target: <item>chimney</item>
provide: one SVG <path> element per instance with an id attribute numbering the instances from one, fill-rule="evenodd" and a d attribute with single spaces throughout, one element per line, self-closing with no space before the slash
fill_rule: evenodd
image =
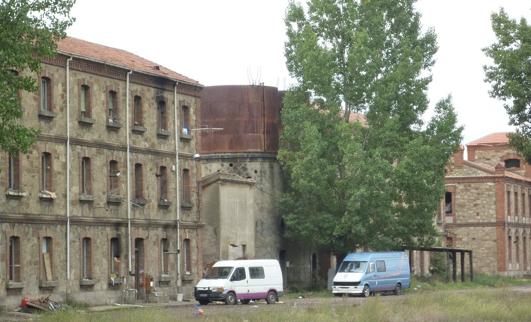
<path id="1" fill-rule="evenodd" d="M 475 161 L 476 157 L 475 150 L 475 146 L 467 146 L 467 151 L 468 161 Z"/>
<path id="2" fill-rule="evenodd" d="M 464 147 L 460 145 L 458 149 L 453 155 L 454 166 L 456 167 L 460 167 L 463 166 L 464 154 Z"/>

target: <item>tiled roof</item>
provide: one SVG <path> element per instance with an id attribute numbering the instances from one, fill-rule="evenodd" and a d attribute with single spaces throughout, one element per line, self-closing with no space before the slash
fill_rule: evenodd
<path id="1" fill-rule="evenodd" d="M 509 143 L 508 132 L 496 132 L 498 133 L 493 133 L 485 136 L 479 139 L 473 141 L 467 144 L 468 146 L 485 145 L 489 145 L 493 144 L 498 145 L 508 144 Z"/>
<path id="2" fill-rule="evenodd" d="M 495 176 L 496 171 L 495 167 L 475 161 L 470 161 L 464 160 L 464 164 L 471 167 L 475 168 L 481 171 L 486 172 L 488 176 Z M 518 180 L 529 182 L 531 182 L 531 178 L 515 173 L 511 171 L 506 170 L 503 172 L 503 176 L 511 178 Z"/>
<path id="3" fill-rule="evenodd" d="M 84 58 L 95 61 L 128 69 L 133 71 L 161 77 L 196 85 L 200 85 L 198 81 L 191 79 L 158 64 L 121 49 L 117 49 L 71 37 L 66 37 L 58 42 L 58 52 L 67 55 Z"/>

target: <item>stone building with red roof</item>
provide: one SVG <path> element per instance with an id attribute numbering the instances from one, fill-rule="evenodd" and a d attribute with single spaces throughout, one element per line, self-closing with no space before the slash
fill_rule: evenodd
<path id="1" fill-rule="evenodd" d="M 201 226 L 196 181 L 197 166 L 193 157 L 196 152 L 196 140 L 191 131 L 196 125 L 196 112 L 202 87 L 198 82 L 155 63 L 126 51 L 68 37 L 58 42 L 57 56 L 43 61 L 41 73 L 33 75 L 39 87 L 36 93 L 21 93 L 24 125 L 40 130 L 37 141 L 27 154 L 10 155 L 4 152 L 0 153 L 1 176 L 0 213 L 1 220 L 0 249 L 0 305 L 7 307 L 17 306 L 23 296 L 33 298 L 48 295 L 59 301 L 68 299 L 95 304 L 112 303 L 120 300 L 124 289 L 136 289 L 130 293 L 139 298 L 159 301 L 171 297 L 191 298 L 194 284 L 202 275 L 199 232 Z"/>
<path id="2" fill-rule="evenodd" d="M 436 221 L 443 234 L 446 246 L 472 249 L 474 254 L 473 263 L 475 272 L 513 276 L 523 276 L 531 273 L 531 166 L 509 146 L 507 133 L 493 133 L 466 144 L 467 156 L 465 160 L 463 147 L 455 153 L 447 169 L 445 181 L 446 191 Z"/>

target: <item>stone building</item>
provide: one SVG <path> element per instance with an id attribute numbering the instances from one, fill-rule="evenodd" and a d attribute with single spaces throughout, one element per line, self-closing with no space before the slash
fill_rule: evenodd
<path id="1" fill-rule="evenodd" d="M 3 307 L 17 306 L 22 296 L 34 297 L 51 294 L 57 300 L 67 299 L 91 303 L 109 303 L 119 300 L 122 289 L 135 288 L 142 299 L 150 281 L 164 294 L 175 297 L 178 293 L 190 298 L 194 283 L 201 274 L 202 261 L 199 231 L 201 227 L 196 184 L 197 166 L 193 159 L 196 141 L 190 131 L 195 126 L 201 86 L 198 82 L 128 52 L 72 38 L 66 38 L 58 43 L 58 55 L 43 62 L 41 72 L 35 75 L 39 89 L 36 93 L 21 93 L 24 124 L 40 131 L 37 141 L 27 154 L 8 155 L 5 151 L 0 153 L 1 174 L 0 179 L 0 227 L 0 302 Z"/>
<path id="2" fill-rule="evenodd" d="M 531 166 L 508 145 L 507 133 L 493 133 L 470 143 L 466 146 L 468 159 L 464 160 L 464 149 L 462 148 L 455 154 L 448 167 L 445 180 L 446 190 L 437 219 L 438 225 L 442 232 L 446 246 L 472 249 L 474 256 L 473 265 L 476 272 L 514 276 L 531 274 Z"/>

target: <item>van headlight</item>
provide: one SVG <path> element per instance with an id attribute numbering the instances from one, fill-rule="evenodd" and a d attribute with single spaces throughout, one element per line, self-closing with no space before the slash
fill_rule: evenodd
<path id="1" fill-rule="evenodd" d="M 224 292 L 224 288 L 222 287 L 219 287 L 211 289 L 215 292 L 222 293 Z"/>

